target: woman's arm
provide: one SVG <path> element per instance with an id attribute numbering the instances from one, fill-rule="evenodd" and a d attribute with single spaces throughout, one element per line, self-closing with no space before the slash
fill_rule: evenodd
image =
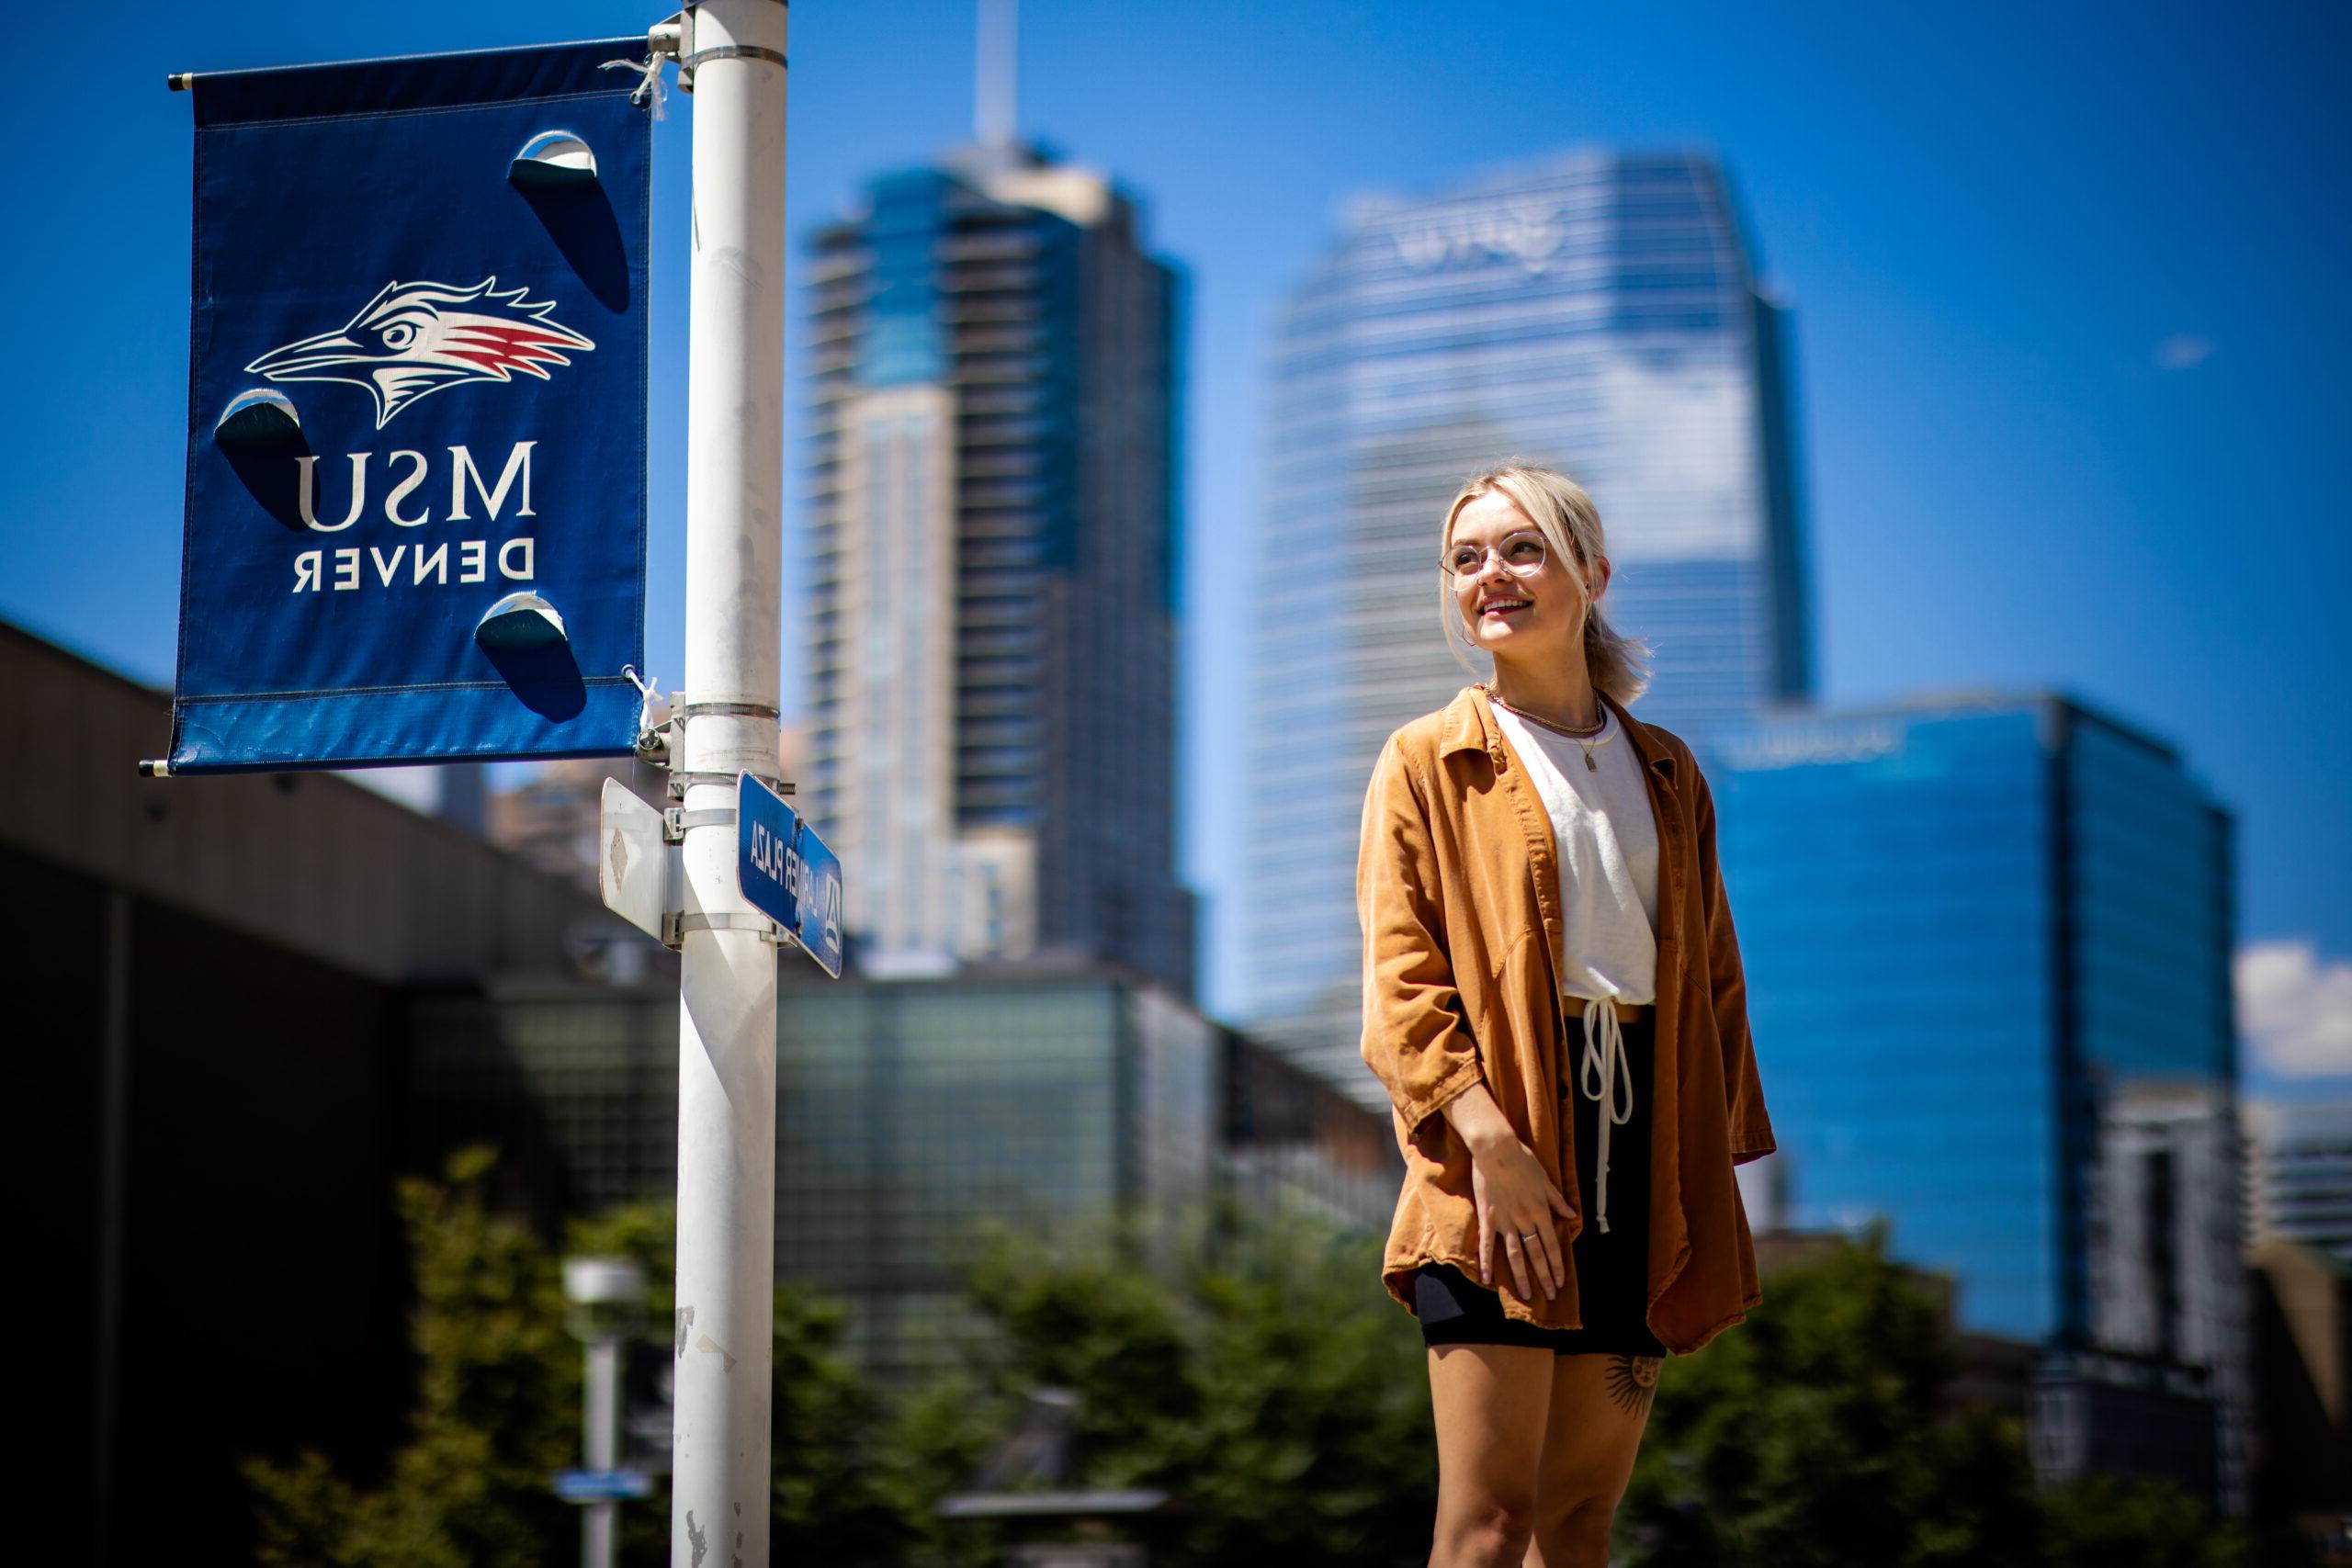
<path id="1" fill-rule="evenodd" d="M 1408 1127 L 1415 1128 L 1485 1077 L 1455 985 L 1437 897 L 1439 871 L 1425 807 L 1393 738 L 1376 761 L 1363 812 L 1356 887 L 1363 945 L 1361 1052 Z"/>
<path id="2" fill-rule="evenodd" d="M 1512 1127 L 1489 1091 L 1454 981 L 1436 890 L 1440 879 L 1425 806 L 1392 739 L 1375 766 L 1363 813 L 1357 881 L 1359 913 L 1364 939 L 1362 1053 L 1409 1127 L 1417 1129 L 1430 1115 L 1441 1113 L 1471 1151 L 1473 1196 L 1478 1218 L 1480 1280 L 1491 1286 L 1496 1243 L 1499 1237 L 1520 1295 L 1532 1298 L 1531 1281 L 1554 1295 L 1566 1280 L 1566 1256 L 1552 1218 L 1572 1217 L 1575 1212 Z"/>
<path id="3" fill-rule="evenodd" d="M 1747 1018 L 1744 970 L 1732 915 L 1721 876 L 1716 850 L 1716 822 L 1711 790 L 1702 773 L 1693 766 L 1700 879 L 1714 1016 L 1721 1050 L 1734 1165 L 1744 1164 L 1778 1151 L 1764 1102 Z"/>

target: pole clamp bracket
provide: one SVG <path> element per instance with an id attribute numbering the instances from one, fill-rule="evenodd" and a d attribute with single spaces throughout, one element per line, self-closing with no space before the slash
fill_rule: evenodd
<path id="1" fill-rule="evenodd" d="M 776 705 L 743 701 L 694 701 L 681 697 L 674 700 L 671 712 L 673 720 L 683 720 L 704 716 L 730 716 L 761 717 L 775 721 L 780 719 L 780 710 Z"/>
<path id="2" fill-rule="evenodd" d="M 675 950 L 681 947 L 687 932 L 698 931 L 737 931 L 756 932 L 772 944 L 780 943 L 785 938 L 775 922 L 763 914 L 732 912 L 672 912 L 664 914 L 662 940 L 666 947 Z"/>
<path id="3" fill-rule="evenodd" d="M 677 806 L 663 810 L 663 840 L 668 843 L 683 843 L 687 829 L 698 827 L 731 827 L 737 822 L 738 813 L 734 807 L 706 808 L 690 810 Z"/>
<path id="4" fill-rule="evenodd" d="M 732 786 L 738 783 L 738 772 L 673 770 L 668 774 L 668 792 L 673 798 L 683 799 L 688 788 L 696 784 L 723 784 Z M 782 796 L 796 794 L 795 784 L 775 775 L 752 771 L 752 776 L 765 784 Z"/>
<path id="5" fill-rule="evenodd" d="M 645 718 L 640 720 L 640 731 L 635 746 L 637 759 L 650 765 L 667 768 L 680 750 L 686 725 L 695 717 L 723 716 L 755 717 L 777 724 L 781 711 L 773 705 L 739 701 L 694 701 L 674 694 L 668 716 L 658 726 L 649 723 L 653 698 L 651 682 L 642 682 L 639 689 L 646 694 Z"/>
<path id="6" fill-rule="evenodd" d="M 706 62 L 726 59 L 747 59 L 765 61 L 788 70 L 788 59 L 784 52 L 761 46 L 742 45 L 728 45 L 693 51 L 677 56 L 680 90 L 689 93 L 693 91 L 692 74 L 696 66 Z"/>

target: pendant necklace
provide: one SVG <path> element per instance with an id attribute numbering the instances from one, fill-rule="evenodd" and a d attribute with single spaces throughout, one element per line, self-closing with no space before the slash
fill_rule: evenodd
<path id="1" fill-rule="evenodd" d="M 1542 728 L 1578 742 L 1589 772 L 1598 772 L 1598 766 L 1593 755 L 1593 745 L 1606 730 L 1609 716 L 1605 706 L 1600 707 L 1600 719 L 1589 728 L 1579 730 L 1560 725 L 1512 706 L 1502 700 L 1489 682 L 1485 688 L 1491 703 Z"/>

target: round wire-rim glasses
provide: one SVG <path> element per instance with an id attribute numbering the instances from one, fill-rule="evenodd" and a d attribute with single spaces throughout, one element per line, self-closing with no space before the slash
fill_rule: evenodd
<path id="1" fill-rule="evenodd" d="M 1521 578 L 1532 577 L 1543 569 L 1548 555 L 1547 544 L 1541 534 L 1528 529 L 1510 533 L 1490 548 L 1464 541 L 1452 546 L 1439 562 L 1441 570 L 1454 581 L 1478 577 L 1484 570 L 1490 553 L 1498 558 L 1507 574 Z"/>

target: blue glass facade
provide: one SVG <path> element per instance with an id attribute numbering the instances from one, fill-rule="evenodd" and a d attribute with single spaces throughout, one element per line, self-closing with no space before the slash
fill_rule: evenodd
<path id="1" fill-rule="evenodd" d="M 1776 719 L 1710 754 L 1724 873 L 1747 966 L 1749 1012 L 1781 1151 L 1782 1224 L 1850 1229 L 1885 1215 L 1897 1255 L 1957 1277 L 1962 1326 L 2034 1342 L 2080 1346 L 2103 1341 L 2100 1279 L 2141 1278 L 2151 1255 L 2102 1261 L 2102 1239 L 2141 1234 L 2141 1215 L 2120 1213 L 2127 1180 L 2109 1167 L 2152 1095 L 2190 1093 L 2210 1108 L 2226 1102 L 2234 1076 L 2228 966 L 2231 917 L 2227 818 L 2169 750 L 2073 703 L 2054 697 Z M 2198 1337 L 2157 1324 L 2149 1348 Z"/>
<path id="2" fill-rule="evenodd" d="M 2066 793 L 2070 807 L 2070 900 L 2078 914 L 2071 959 L 2077 977 L 2076 1029 L 2086 1072 L 2098 1080 L 2177 1075 L 2209 1082 L 2235 1082 L 2236 1069 L 2228 964 L 2232 947 L 2228 818 L 2185 781 L 2175 758 L 2125 732 L 2094 722 L 2074 724 L 2066 754 Z"/>
<path id="3" fill-rule="evenodd" d="M 1859 1229 L 1876 1214 L 1894 1220 L 1892 1246 L 1903 1258 L 1961 1276 L 1960 1317 L 1969 1327 L 2032 1340 L 2055 1330 L 2061 1224 L 2053 1064 L 2056 808 L 2036 712 L 2027 709 L 1923 721 L 1903 717 L 1824 718 L 1775 726 L 1708 772 L 1718 804 L 1718 850 L 1748 978 L 1748 1008 L 1787 1179 L 1783 1224 Z"/>

